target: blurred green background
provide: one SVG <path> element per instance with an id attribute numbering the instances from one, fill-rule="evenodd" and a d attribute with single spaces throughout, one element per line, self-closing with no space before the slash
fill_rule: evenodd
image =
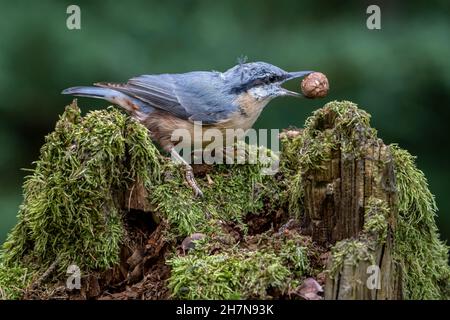
<path id="1" fill-rule="evenodd" d="M 21 186 L 26 173 L 20 168 L 31 168 L 46 134 L 50 132 L 70 97 L 60 95 L 60 91 L 69 86 L 90 84 L 97 81 L 120 82 L 138 74 L 203 70 L 224 70 L 235 64 L 237 56 L 247 55 L 250 61 L 264 60 L 287 70 L 315 70 L 324 72 L 330 80 L 331 92 L 326 99 L 313 101 L 285 98 L 274 101 L 268 106 L 256 124 L 257 128 L 284 128 L 291 125 L 302 126 L 306 116 L 329 100 L 344 99 L 353 101 L 372 114 L 372 123 L 386 143 L 396 142 L 418 157 L 418 165 L 425 173 L 440 208 L 438 222 L 443 239 L 450 239 L 450 200 L 448 194 L 450 143 L 449 126 L 450 112 L 450 13 L 448 1 L 412 1 L 396 4 L 391 1 L 358 1 L 352 5 L 339 1 L 122 1 L 0 1 L 0 145 L 1 184 L 0 189 L 0 244 L 16 220 L 15 216 L 22 199 Z M 66 7 L 77 3 L 81 9 L 81 30 L 68 30 L 66 26 Z M 366 26 L 368 4 L 378 4 L 381 8 L 381 30 L 368 30 Z M 108 103 L 81 98 L 78 103 L 84 111 L 104 107 Z M 291 89 L 298 90 L 298 83 L 290 83 Z"/>

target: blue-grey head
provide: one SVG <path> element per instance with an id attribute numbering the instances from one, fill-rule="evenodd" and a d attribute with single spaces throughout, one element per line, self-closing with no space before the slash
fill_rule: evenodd
<path id="1" fill-rule="evenodd" d="M 246 92 L 253 96 L 256 100 L 264 100 L 269 101 L 274 98 L 281 96 L 286 96 L 303 97 L 302 93 L 293 92 L 282 87 L 282 84 L 290 80 L 302 77 L 314 71 L 305 71 L 287 72 L 276 66 L 263 62 L 253 62 L 251 63 L 241 63 L 231 68 L 223 73 L 224 79 L 228 85 L 231 92 L 238 94 Z"/>

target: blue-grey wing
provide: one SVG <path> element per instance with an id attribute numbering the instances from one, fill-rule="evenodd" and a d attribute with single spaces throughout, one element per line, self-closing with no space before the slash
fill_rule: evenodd
<path id="1" fill-rule="evenodd" d="M 235 111 L 235 107 L 223 91 L 220 81 L 222 81 L 217 73 L 207 72 L 191 72 L 193 73 L 179 74 L 143 75 L 131 79 L 125 84 L 98 83 L 97 86 L 112 88 L 116 90 L 138 99 L 151 106 L 171 113 L 183 119 L 194 121 L 201 121 L 207 124 L 214 123 L 226 119 L 231 112 Z"/>

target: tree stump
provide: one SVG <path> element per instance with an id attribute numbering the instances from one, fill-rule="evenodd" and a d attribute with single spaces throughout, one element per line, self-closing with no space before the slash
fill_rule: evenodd
<path id="1" fill-rule="evenodd" d="M 284 131 L 280 137 L 283 148 L 278 160 L 280 170 L 274 175 L 266 175 L 264 163 L 248 164 L 194 166 L 195 176 L 205 195 L 202 199 L 195 198 L 186 183 L 183 170 L 158 151 L 144 126 L 114 108 L 90 112 L 84 118 L 75 103 L 67 107 L 52 133 L 47 136 L 35 168 L 24 184 L 24 201 L 19 210 L 18 223 L 11 231 L 0 253 L 0 299 L 323 299 L 447 299 L 450 295 L 450 269 L 448 265 L 448 247 L 440 241 L 434 218 L 437 208 L 424 175 L 415 165 L 413 156 L 394 145 L 386 146 L 370 125 L 370 115 L 349 101 L 334 101 L 317 110 L 307 119 L 303 129 Z M 66 286 L 68 266 L 74 265 L 81 271 L 81 289 L 75 291 Z"/>
<path id="2" fill-rule="evenodd" d="M 326 278 L 325 299 L 401 299 L 401 281 L 399 269 L 393 261 L 393 238 L 397 217 L 397 198 L 394 165 L 389 147 L 374 135 L 367 134 L 368 128 L 357 122 L 350 132 L 336 128 L 338 115 L 334 110 L 328 109 L 322 116 L 322 121 L 316 124 L 315 130 L 334 132 L 337 136 L 335 147 L 322 157 L 326 159 L 319 169 L 313 169 L 305 172 L 303 180 L 304 186 L 305 228 L 315 242 L 324 246 L 332 246 L 341 241 L 334 249 L 343 251 L 339 263 L 331 254 L 327 269 L 334 271 Z M 367 226 L 370 215 L 383 214 L 382 209 L 386 210 L 388 224 L 383 235 L 371 233 Z M 345 149 L 347 143 L 353 143 L 350 152 Z M 349 134 L 355 134 L 350 142 Z M 386 208 L 380 208 L 379 204 L 384 204 Z M 375 272 L 371 279 L 371 272 Z M 357 248 L 351 249 L 356 244 Z"/>

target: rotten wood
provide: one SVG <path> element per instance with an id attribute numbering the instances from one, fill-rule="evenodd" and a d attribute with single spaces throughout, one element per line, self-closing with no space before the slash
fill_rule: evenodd
<path id="1" fill-rule="evenodd" d="M 357 239 L 365 243 L 374 257 L 375 263 L 379 268 L 380 282 L 380 289 L 368 289 L 367 280 L 370 275 L 367 268 L 372 264 L 367 261 L 360 261 L 356 266 L 351 258 L 346 258 L 340 269 L 334 277 L 328 276 L 326 280 L 325 293 L 325 299 L 401 299 L 401 279 L 399 267 L 393 262 L 393 238 L 397 217 L 397 198 L 393 161 L 388 147 L 379 138 L 368 139 L 364 138 L 354 141 L 357 152 L 344 152 L 342 145 L 345 141 L 340 142 L 329 154 L 329 161 L 323 164 L 323 169 L 316 169 L 304 174 L 305 192 L 304 202 L 305 212 L 303 224 L 304 228 L 316 243 L 329 248 L 339 241 L 346 239 Z M 364 213 L 367 202 L 370 196 L 386 201 L 390 210 L 388 234 L 385 243 L 380 243 L 364 234 Z M 328 115 L 320 126 L 322 130 L 333 129 L 336 115 Z M 330 258 L 327 269 L 332 269 L 334 261 Z"/>

